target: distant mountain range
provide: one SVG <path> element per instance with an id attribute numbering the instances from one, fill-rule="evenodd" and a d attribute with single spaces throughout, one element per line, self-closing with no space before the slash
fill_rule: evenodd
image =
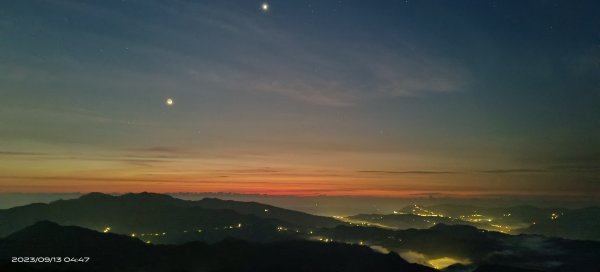
<path id="1" fill-rule="evenodd" d="M 248 240 L 263 241 L 278 240 L 284 238 L 282 234 L 276 231 L 279 228 L 302 230 L 309 228 L 338 226 L 343 223 L 332 218 L 317 216 L 253 202 L 240 202 L 215 199 L 205 199 L 197 201 L 186 201 L 166 195 L 145 193 L 116 196 L 92 192 L 77 199 L 55 201 L 48 204 L 33 204 L 4 210 L 0 210 L 0 238 L 41 220 L 48 220 L 62 224 L 80 226 L 96 230 L 130 235 L 142 238 L 147 241 L 162 243 L 179 243 L 199 240 L 212 242 L 221 240 L 226 237 L 236 237 Z"/>
<path id="2" fill-rule="evenodd" d="M 482 229 L 513 234 L 527 233 L 571 239 L 600 241 L 600 207 L 593 207 L 577 209 L 555 208 L 541 208 L 530 206 L 499 207 L 490 208 L 465 205 L 437 205 L 429 206 L 409 205 L 392 214 L 362 214 L 346 217 L 345 221 L 361 225 L 371 225 L 399 229 L 420 228 L 428 228 L 436 224 L 461 225 L 470 225 Z"/>
<path id="3" fill-rule="evenodd" d="M 366 247 L 334 243 L 322 243 L 307 241 L 291 241 L 267 243 L 254 243 L 229 239 L 210 245 L 199 242 L 193 242 L 180 245 L 148 245 L 137 239 L 121 235 L 101 233 L 79 227 L 60 226 L 44 220 L 0 240 L 0 271 L 22 272 L 29 271 L 68 271 L 103 272 L 142 271 L 146 272 L 163 271 L 191 272 L 196 271 L 284 271 L 297 272 L 312 271 L 351 272 L 356 271 L 401 272 L 432 272 L 437 270 L 423 266 L 408 263 L 396 254 L 380 254 Z M 87 257 L 91 258 L 85 263 L 11 263 L 11 258 L 18 256 Z"/>

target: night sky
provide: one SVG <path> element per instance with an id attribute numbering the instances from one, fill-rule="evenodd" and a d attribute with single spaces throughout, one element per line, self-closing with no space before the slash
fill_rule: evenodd
<path id="1" fill-rule="evenodd" d="M 247 1 L 103 1 L 3 1 L 0 11 L 0 191 L 46 192 L 205 191 L 303 195 L 358 195 L 391 196 L 439 195 L 464 196 L 501 195 L 600 196 L 600 1 Z"/>

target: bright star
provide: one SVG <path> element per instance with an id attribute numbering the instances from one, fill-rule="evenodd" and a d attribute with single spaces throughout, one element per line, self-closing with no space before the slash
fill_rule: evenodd
<path id="1" fill-rule="evenodd" d="M 172 106 L 174 104 L 174 100 L 170 98 L 167 98 L 165 102 L 167 106 Z"/>
<path id="2" fill-rule="evenodd" d="M 266 12 L 267 11 L 269 10 L 269 4 L 265 2 L 266 3 L 262 3 L 261 7 L 262 11 Z"/>

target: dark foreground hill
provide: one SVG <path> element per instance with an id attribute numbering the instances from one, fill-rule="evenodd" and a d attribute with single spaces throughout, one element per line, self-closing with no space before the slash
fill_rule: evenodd
<path id="1" fill-rule="evenodd" d="M 437 270 L 407 262 L 394 253 L 386 254 L 377 253 L 367 247 L 334 243 L 324 243 L 305 241 L 290 241 L 267 243 L 254 243 L 228 239 L 211 245 L 199 242 L 194 242 L 181 245 L 155 245 L 147 244 L 135 238 L 107 233 L 102 233 L 78 227 L 68 227 L 45 221 L 26 228 L 0 240 L 0 271 L 100 271 L 104 272 L 119 271 L 144 271 L 148 272 L 161 271 L 293 271 L 332 271 L 348 272 L 359 271 L 432 272 Z M 83 263 L 11 263 L 12 257 L 42 257 L 40 256 L 57 257 L 90 257 L 89 261 Z"/>
<path id="2" fill-rule="evenodd" d="M 60 224 L 75 225 L 91 229 L 135 236 L 154 243 L 179 243 L 198 240 L 212 242 L 228 237 L 235 237 L 248 240 L 268 241 L 281 239 L 281 234 L 277 232 L 278 226 L 300 231 L 307 228 L 336 226 L 343 223 L 331 218 L 323 217 L 251 202 L 239 202 L 214 199 L 206 199 L 198 201 L 186 201 L 166 195 L 146 193 L 115 196 L 92 192 L 77 199 L 56 201 L 49 204 L 33 204 L 4 210 L 0 210 L 0 238 L 41 220 L 49 220 Z"/>

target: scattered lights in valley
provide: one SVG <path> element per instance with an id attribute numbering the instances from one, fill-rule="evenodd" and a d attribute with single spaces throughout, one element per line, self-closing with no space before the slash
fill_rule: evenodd
<path id="1" fill-rule="evenodd" d="M 417 205 L 414 205 L 414 207 L 412 210 L 413 214 L 421 216 L 432 217 L 444 217 L 444 215 L 443 214 L 439 214 L 425 209 Z"/>
<path id="2" fill-rule="evenodd" d="M 277 231 L 287 231 L 288 229 L 284 227 L 280 226 L 278 226 L 277 229 Z"/>
<path id="3" fill-rule="evenodd" d="M 124 233 L 133 238 L 137 238 L 142 240 L 147 243 L 156 242 L 167 238 L 168 232 L 164 231 L 143 232 L 139 232 L 130 232 Z M 238 224 L 229 225 L 221 227 L 214 227 L 214 231 L 225 231 L 237 229 L 242 229 L 245 225 L 242 223 L 236 223 Z M 185 230 L 175 231 L 175 233 L 179 233 L 185 235 L 198 235 L 203 233 L 205 231 L 201 228 L 196 228 L 198 229 L 187 231 L 189 230 Z M 102 229 L 102 233 L 107 233 L 112 232 L 112 228 L 107 226 Z M 284 227 L 277 227 L 278 231 L 287 231 L 288 229 Z M 295 232 L 299 232 L 298 230 Z"/>
<path id="4" fill-rule="evenodd" d="M 334 219 L 356 226 L 375 227 L 390 229 L 427 228 L 440 224 L 454 225 L 458 224 L 469 225 L 488 231 L 494 231 L 509 234 L 515 230 L 525 228 L 536 223 L 526 223 L 520 219 L 515 217 L 509 212 L 504 212 L 488 214 L 484 212 L 473 211 L 455 212 L 448 211 L 443 209 L 439 210 L 434 207 L 426 207 L 414 204 L 401 210 L 396 210 L 390 211 L 390 214 L 373 214 L 369 216 L 351 216 L 347 217 L 341 216 L 333 216 Z M 560 217 L 563 213 L 555 212 L 549 215 L 549 219 L 554 220 Z M 413 216 L 421 217 L 423 219 L 417 219 Z"/>

